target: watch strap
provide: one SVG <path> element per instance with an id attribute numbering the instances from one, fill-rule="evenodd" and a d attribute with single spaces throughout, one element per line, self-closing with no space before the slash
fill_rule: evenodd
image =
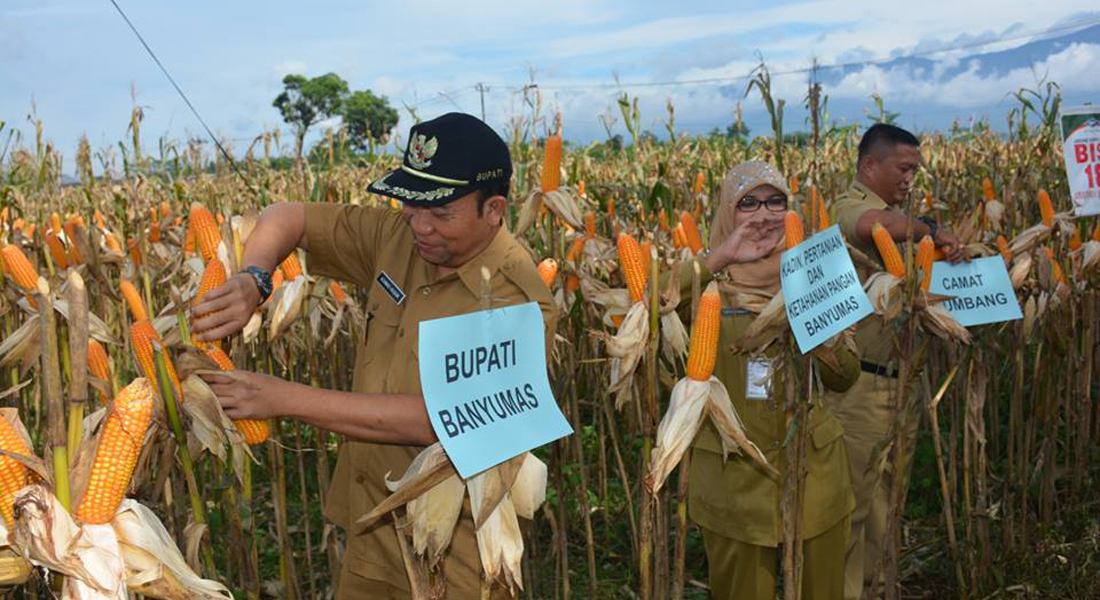
<path id="1" fill-rule="evenodd" d="M 261 304 L 269 298 L 273 290 L 273 285 L 271 273 L 255 265 L 249 265 L 241 271 L 253 277 L 261 297 L 258 304 Z"/>

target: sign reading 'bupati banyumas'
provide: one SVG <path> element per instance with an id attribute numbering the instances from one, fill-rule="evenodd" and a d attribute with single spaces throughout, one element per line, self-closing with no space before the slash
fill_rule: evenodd
<path id="1" fill-rule="evenodd" d="M 944 301 L 944 306 L 960 324 L 965 327 L 1018 319 L 1022 318 L 1022 313 L 1003 260 L 1000 256 L 992 256 L 954 265 L 947 262 L 937 262 L 933 264 L 929 292 L 952 297 Z"/>
<path id="2" fill-rule="evenodd" d="M 835 225 L 812 236 L 799 245 L 783 253 L 781 260 L 781 283 L 788 319 L 801 352 L 806 353 L 830 338 L 873 312 L 872 308 L 860 282 L 838 226 Z"/>
<path id="3" fill-rule="evenodd" d="M 569 434 L 572 429 L 558 408 L 547 379 L 544 328 L 541 312 L 536 302 L 420 322 L 419 341 L 419 362 L 422 392 L 433 429 L 461 477 L 466 478 L 520 454 Z"/>

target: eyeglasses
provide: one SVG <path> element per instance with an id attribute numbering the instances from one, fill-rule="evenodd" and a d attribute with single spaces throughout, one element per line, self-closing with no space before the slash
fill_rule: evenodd
<path id="1" fill-rule="evenodd" d="M 769 211 L 776 212 L 786 211 L 788 207 L 788 201 L 786 197 L 782 196 L 773 196 L 764 201 L 751 197 L 742 198 L 737 204 L 737 209 L 742 212 L 756 212 L 762 206 L 766 206 Z"/>

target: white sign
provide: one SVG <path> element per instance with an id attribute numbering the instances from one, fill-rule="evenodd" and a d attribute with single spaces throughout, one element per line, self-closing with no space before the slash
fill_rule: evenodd
<path id="1" fill-rule="evenodd" d="M 873 312 L 870 302 L 863 289 L 838 226 L 835 225 L 810 237 L 801 244 L 783 253 L 781 257 L 781 283 L 787 316 L 800 350 L 804 354 Z"/>
<path id="2" fill-rule="evenodd" d="M 422 390 L 431 424 L 458 474 L 465 479 L 513 457 L 572 433 L 572 429 L 558 407 L 547 378 L 544 323 L 538 303 L 523 304 L 421 322 L 419 329 L 419 364 Z"/>
<path id="3" fill-rule="evenodd" d="M 943 302 L 944 306 L 963 327 L 1021 319 L 1022 313 L 1002 257 L 1000 255 L 976 259 L 968 263 L 951 264 L 947 262 L 934 262 L 932 269 L 932 278 L 929 291 L 936 294 L 954 296 Z"/>
<path id="4" fill-rule="evenodd" d="M 1085 106 L 1063 109 L 1061 116 L 1061 126 L 1064 143 L 1063 152 L 1067 175 L 1075 216 L 1084 216 L 1100 214 L 1100 106 Z"/>

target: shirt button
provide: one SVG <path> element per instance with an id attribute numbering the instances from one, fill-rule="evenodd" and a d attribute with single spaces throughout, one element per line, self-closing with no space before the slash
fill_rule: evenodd
<path id="1" fill-rule="evenodd" d="M 430 286 L 424 286 L 426 287 L 422 288 L 422 292 L 424 296 L 428 296 L 430 295 L 432 290 Z"/>
<path id="2" fill-rule="evenodd" d="M 365 484 L 366 479 L 365 475 L 361 474 L 360 474 L 355 477 L 356 484 L 357 483 L 361 485 Z"/>

